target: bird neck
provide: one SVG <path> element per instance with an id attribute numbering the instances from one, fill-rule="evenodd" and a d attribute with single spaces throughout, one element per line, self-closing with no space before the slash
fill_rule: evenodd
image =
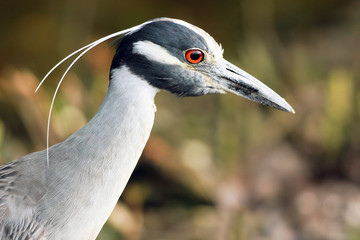
<path id="1" fill-rule="evenodd" d="M 118 198 L 126 184 L 143 150 L 148 139 L 153 125 L 155 109 L 154 100 L 157 89 L 148 84 L 148 82 L 137 76 L 131 73 L 127 67 L 123 67 L 112 70 L 108 92 L 99 110 L 92 120 L 81 130 L 77 134 L 81 142 L 86 144 L 85 157 L 81 160 L 85 162 L 87 169 L 89 167 L 95 171 L 102 173 L 103 181 L 110 181 L 102 185 L 111 184 L 113 187 L 116 182 L 119 188 L 115 192 Z"/>
<path id="2" fill-rule="evenodd" d="M 109 161 L 114 161 L 114 163 L 119 165 L 121 174 L 127 177 L 126 182 L 137 162 L 149 137 L 153 125 L 155 109 L 154 98 L 158 90 L 150 85 L 147 81 L 134 74 L 125 66 L 111 70 L 110 80 L 108 92 L 99 110 L 92 120 L 84 127 L 83 132 L 79 131 L 79 135 L 84 135 L 87 140 L 91 133 L 93 142 L 90 151 L 97 156 L 89 160 L 98 159 L 103 156 L 105 166 L 109 166 Z M 95 164 L 99 164 L 99 160 L 95 160 Z"/>
<path id="3" fill-rule="evenodd" d="M 93 233 L 88 239 L 93 239 L 92 236 L 96 236 L 109 216 L 128 181 L 145 146 L 150 134 L 154 119 L 154 99 L 157 89 L 151 86 L 143 79 L 133 74 L 125 66 L 120 68 L 112 70 L 108 92 L 98 112 L 89 123 L 62 143 L 54 146 L 52 150 L 54 156 L 50 158 L 50 171 L 48 177 L 50 184 L 50 189 L 62 189 L 62 199 L 54 198 L 54 202 L 48 204 L 52 206 L 50 214 L 64 223 L 69 228 L 70 238 L 64 235 L 64 239 L 76 239 L 74 235 Z M 63 219 L 63 211 L 69 211 L 69 215 L 74 217 L 70 219 Z M 64 178 L 56 169 L 64 169 L 68 178 Z M 54 191 L 53 195 L 59 195 L 59 191 Z M 58 159 L 52 162 L 51 159 Z"/>

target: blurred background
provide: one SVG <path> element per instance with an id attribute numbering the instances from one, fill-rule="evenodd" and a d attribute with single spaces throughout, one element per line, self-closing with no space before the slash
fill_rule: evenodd
<path id="1" fill-rule="evenodd" d="M 207 239 L 222 240 L 314 240 L 360 240 L 360 81 L 360 1 L 336 0 L 256 0 L 190 1 L 144 0 L 122 1 L 107 0 L 51 1 L 38 0 L 26 1 L 0 1 L 0 163 L 5 163 L 26 154 L 46 148 L 46 122 L 51 99 L 58 81 L 67 64 L 54 72 L 37 94 L 33 92 L 41 79 L 53 65 L 69 53 L 101 37 L 160 16 L 180 18 L 204 29 L 223 45 L 225 58 L 261 80 L 286 99 L 296 111 L 295 115 L 264 107 L 232 95 L 179 98 L 163 92 L 157 95 L 156 100 L 158 110 L 152 134 L 135 171 L 115 210 L 99 236 L 98 240 L 203 240 Z M 51 145 L 62 141 L 90 120 L 97 110 L 106 93 L 110 65 L 114 51 L 111 41 L 97 47 L 87 54 L 74 66 L 62 85 L 54 106 L 50 134 Z"/>

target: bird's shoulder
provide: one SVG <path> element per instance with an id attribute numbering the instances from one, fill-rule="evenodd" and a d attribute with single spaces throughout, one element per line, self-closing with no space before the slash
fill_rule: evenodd
<path id="1" fill-rule="evenodd" d="M 43 153 L 38 152 L 30 154 L 4 165 L 0 166 L 0 233 L 1 239 L 7 239 L 6 235 L 24 232 L 25 233 L 27 229 L 35 231 L 39 228 L 36 218 L 36 214 L 38 203 L 45 194 L 47 189 L 45 177 L 45 165 L 43 159 Z M 19 240 L 23 238 L 15 238 Z"/>

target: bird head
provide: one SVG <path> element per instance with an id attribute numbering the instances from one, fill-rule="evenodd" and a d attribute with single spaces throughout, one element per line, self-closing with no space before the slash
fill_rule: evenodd
<path id="1" fill-rule="evenodd" d="M 51 109 L 58 90 L 64 78 L 73 65 L 87 52 L 99 44 L 111 38 L 118 37 L 118 46 L 112 62 L 110 74 L 110 85 L 112 80 L 111 75 L 116 68 L 126 67 L 134 74 L 140 77 L 156 88 L 168 91 L 179 96 L 197 96 L 230 92 L 261 104 L 270 106 L 288 112 L 295 113 L 291 106 L 280 96 L 264 84 L 249 74 L 229 62 L 223 58 L 223 51 L 220 45 L 205 31 L 182 20 L 166 18 L 158 18 L 128 29 L 113 33 L 97 40 L 73 52 L 60 61 L 49 71 L 36 88 L 36 92 L 51 73 L 61 64 L 74 55 L 79 54 L 68 67 L 59 82 L 52 100 Z"/>
<path id="2" fill-rule="evenodd" d="M 249 74 L 229 62 L 223 58 L 223 51 L 220 45 L 207 33 L 203 30 L 186 22 L 180 20 L 165 18 L 159 18 L 145 23 L 132 29 L 122 36 L 118 43 L 117 50 L 112 63 L 111 70 L 125 66 L 133 73 L 141 77 L 156 88 L 168 91 L 179 96 L 197 96 L 230 92 L 256 102 L 276 108 L 285 111 L 294 113 L 294 111 L 288 103 L 276 93 L 264 84 Z"/>

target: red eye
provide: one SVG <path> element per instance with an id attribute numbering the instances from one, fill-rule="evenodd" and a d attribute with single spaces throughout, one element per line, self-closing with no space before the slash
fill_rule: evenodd
<path id="1" fill-rule="evenodd" d="M 200 63 L 204 58 L 204 53 L 201 51 L 197 49 L 194 49 L 186 51 L 185 56 L 186 59 L 189 63 L 194 64 Z"/>

